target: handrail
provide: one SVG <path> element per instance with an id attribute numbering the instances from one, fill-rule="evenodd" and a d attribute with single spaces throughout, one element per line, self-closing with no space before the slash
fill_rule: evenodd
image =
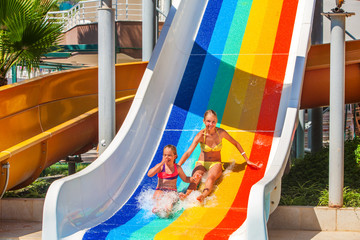
<path id="1" fill-rule="evenodd" d="M 6 169 L 6 177 L 4 187 L 0 195 L 0 199 L 2 198 L 4 194 L 5 194 L 9 179 L 9 171 L 10 165 L 8 162 L 4 164 L 2 164 L 1 168 Z"/>

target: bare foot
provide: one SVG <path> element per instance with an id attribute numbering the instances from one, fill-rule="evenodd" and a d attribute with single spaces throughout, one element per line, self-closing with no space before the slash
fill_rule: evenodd
<path id="1" fill-rule="evenodd" d="M 200 203 L 204 203 L 203 202 L 205 198 L 205 195 L 204 197 L 201 193 L 201 195 L 197 197 L 197 199 Z"/>
<path id="2" fill-rule="evenodd" d="M 170 212 L 165 209 L 160 209 L 154 208 L 152 212 L 160 218 L 168 218 L 170 216 L 171 212 Z"/>
<path id="3" fill-rule="evenodd" d="M 159 209 L 155 207 L 152 209 L 152 211 L 155 215 L 156 214 L 159 212 Z"/>
<path id="4" fill-rule="evenodd" d="M 194 190 L 187 190 L 187 192 L 185 194 L 180 192 L 179 195 L 180 200 L 183 200 L 187 198 L 187 196 Z"/>
<path id="5" fill-rule="evenodd" d="M 179 198 L 180 200 L 184 200 L 187 196 L 187 195 L 181 192 L 179 194 Z"/>

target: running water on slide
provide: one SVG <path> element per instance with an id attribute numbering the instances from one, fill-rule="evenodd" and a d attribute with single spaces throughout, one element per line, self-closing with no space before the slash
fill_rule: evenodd
<path id="1" fill-rule="evenodd" d="M 180 4 L 174 2 L 153 55 L 146 70 L 126 119 L 114 140 L 102 155 L 92 164 L 81 172 L 52 184 L 45 200 L 43 223 L 43 239 L 184 239 L 267 239 L 266 222 L 271 211 L 276 208 L 279 196 L 278 184 L 285 166 L 296 123 L 311 26 L 314 1 L 302 0 L 253 1 L 245 0 L 234 1 L 230 0 L 182 0 Z M 169 143 L 177 146 L 179 158 L 185 152 L 197 132 L 202 128 L 203 113 L 208 109 L 214 109 L 218 114 L 218 126 L 228 131 L 243 147 L 251 161 L 264 163 L 261 169 L 248 168 L 240 153 L 228 142 L 224 140 L 221 159 L 227 169 L 216 184 L 216 188 L 203 205 L 193 202 L 179 202 L 170 218 L 162 219 L 151 213 L 151 207 L 144 204 L 156 186 L 156 178 L 147 177 L 146 172 L 161 161 L 163 147 Z M 200 152 L 198 146 L 183 167 L 189 177 Z M 186 190 L 187 185 L 178 179 L 178 191 Z"/>

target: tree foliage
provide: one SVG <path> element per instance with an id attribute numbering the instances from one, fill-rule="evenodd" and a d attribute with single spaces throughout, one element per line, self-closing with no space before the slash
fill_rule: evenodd
<path id="1" fill-rule="evenodd" d="M 61 24 L 46 19 L 46 14 L 57 2 L 53 0 L 0 0 L 0 86 L 5 85 L 6 83 L 6 73 L 10 70 L 12 65 L 17 64 L 25 66 L 29 69 L 38 67 L 39 65 L 41 56 L 48 52 L 53 51 L 61 37 L 61 32 L 62 28 Z"/>

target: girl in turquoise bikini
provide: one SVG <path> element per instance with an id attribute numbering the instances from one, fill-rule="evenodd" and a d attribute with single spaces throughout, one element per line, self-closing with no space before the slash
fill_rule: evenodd
<path id="1" fill-rule="evenodd" d="M 193 175 L 197 181 L 195 183 L 191 183 L 188 188 L 186 194 L 181 194 L 180 198 L 184 199 L 188 195 L 194 190 L 196 189 L 203 175 L 208 171 L 208 176 L 205 182 L 205 187 L 201 195 L 196 199 L 202 202 L 211 193 L 214 183 L 221 175 L 223 170 L 223 166 L 221 160 L 222 139 L 224 138 L 235 146 L 244 158 L 249 166 L 256 168 L 261 168 L 262 164 L 256 164 L 250 161 L 247 156 L 241 145 L 223 129 L 216 127 L 217 121 L 217 115 L 215 111 L 211 110 L 207 110 L 204 115 L 204 120 L 205 128 L 199 131 L 199 133 L 195 136 L 193 141 L 188 150 L 184 153 L 179 162 L 180 167 L 189 158 L 198 144 L 200 144 L 201 152 L 199 158 L 193 171 Z"/>

